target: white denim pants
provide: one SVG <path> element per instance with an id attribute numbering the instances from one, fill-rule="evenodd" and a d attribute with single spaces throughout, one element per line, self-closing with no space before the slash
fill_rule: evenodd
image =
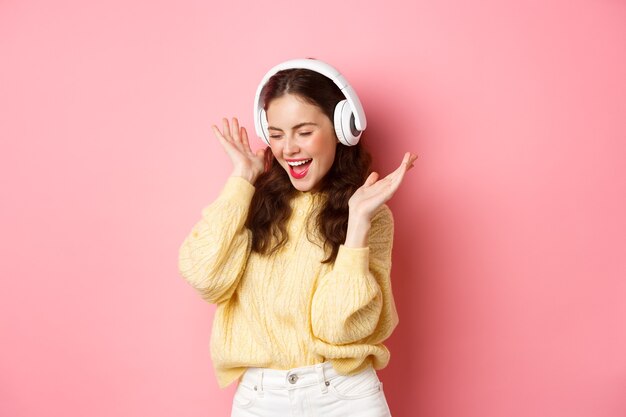
<path id="1" fill-rule="evenodd" d="M 329 361 L 319 364 L 285 370 L 252 367 L 247 369 L 238 385 L 234 396 L 231 417 L 344 417 L 348 416 L 365 417 L 392 417 L 383 390 L 383 385 L 371 365 L 364 370 L 352 376 L 341 375 L 336 372 Z"/>

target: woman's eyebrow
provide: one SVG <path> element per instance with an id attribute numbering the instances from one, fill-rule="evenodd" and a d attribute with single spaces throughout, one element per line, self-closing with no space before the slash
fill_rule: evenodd
<path id="1" fill-rule="evenodd" d="M 302 122 L 304 123 L 300 123 L 292 127 L 292 130 L 295 130 L 303 126 L 310 125 L 317 126 L 317 124 L 312 122 Z M 284 131 L 281 129 L 276 127 L 270 126 L 269 125 L 268 129 L 280 131 Z"/>

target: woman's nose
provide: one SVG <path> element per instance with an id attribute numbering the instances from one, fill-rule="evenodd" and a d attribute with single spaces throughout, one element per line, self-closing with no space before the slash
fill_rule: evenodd
<path id="1" fill-rule="evenodd" d="M 285 153 L 290 154 L 296 153 L 300 150 L 299 149 L 296 139 L 293 136 L 287 135 L 285 139 L 284 151 Z"/>

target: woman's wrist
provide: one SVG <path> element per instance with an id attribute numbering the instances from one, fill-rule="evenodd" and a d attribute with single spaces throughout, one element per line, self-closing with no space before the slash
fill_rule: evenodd
<path id="1" fill-rule="evenodd" d="M 235 169 L 231 174 L 231 176 L 236 177 L 241 177 L 247 181 L 251 184 L 254 185 L 255 182 L 258 175 L 255 174 L 251 172 L 248 172 L 244 170 Z"/>
<path id="2" fill-rule="evenodd" d="M 369 232 L 371 227 L 371 222 L 369 218 L 364 216 L 360 216 L 350 213 L 349 215 L 346 239 L 344 246 L 354 248 L 360 248 L 367 247 L 368 245 Z"/>

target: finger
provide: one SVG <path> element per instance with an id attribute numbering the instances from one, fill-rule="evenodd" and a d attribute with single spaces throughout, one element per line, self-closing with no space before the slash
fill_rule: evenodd
<path id="1" fill-rule="evenodd" d="M 403 179 L 404 175 L 409 169 L 413 167 L 412 162 L 414 161 L 413 154 L 408 152 L 404 154 L 403 159 L 400 165 L 396 169 L 381 180 L 376 183 L 376 188 L 381 190 L 385 190 L 384 193 L 387 194 L 389 199 L 392 196 L 398 188 Z"/>
<path id="2" fill-rule="evenodd" d="M 239 139 L 239 134 L 240 130 L 238 121 L 236 117 L 233 117 L 232 120 L 232 131 L 231 133 L 233 137 L 237 142 Z"/>
<path id="3" fill-rule="evenodd" d="M 241 140 L 244 146 L 247 151 L 252 152 L 250 147 L 247 132 L 245 128 L 246 127 L 241 127 Z"/>
<path id="4" fill-rule="evenodd" d="M 379 174 L 376 172 L 372 172 L 367 178 L 364 184 L 366 186 L 370 186 L 375 183 L 378 179 L 379 178 Z"/>
<path id="5" fill-rule="evenodd" d="M 376 198 L 381 198 L 385 201 L 389 200 L 393 195 L 399 186 L 398 176 L 392 173 L 381 180 L 376 182 L 366 189 L 369 196 L 379 196 Z"/>
<path id="6" fill-rule="evenodd" d="M 211 127 L 216 137 L 221 140 L 224 140 L 224 138 L 222 134 L 219 130 L 216 125 L 212 125 Z"/>
<path id="7" fill-rule="evenodd" d="M 230 128 L 229 123 L 227 118 L 223 118 L 223 136 L 228 139 L 230 140 L 231 136 Z"/>
<path id="8" fill-rule="evenodd" d="M 406 166 L 410 165 L 411 161 L 412 154 L 410 152 L 406 152 L 404 155 L 402 162 L 402 166 L 403 164 L 406 168 Z"/>
<path id="9" fill-rule="evenodd" d="M 225 138 L 224 137 L 217 127 L 218 126 L 212 125 L 212 129 L 215 135 L 220 142 L 223 147 L 229 146 L 228 145 L 229 141 Z"/>
<path id="10" fill-rule="evenodd" d="M 384 179 L 389 179 L 390 183 L 390 187 L 395 191 L 403 179 L 404 175 L 409 168 L 408 160 L 406 163 L 404 162 L 393 172 Z"/>
<path id="11" fill-rule="evenodd" d="M 403 168 L 404 173 L 414 166 L 413 165 L 414 161 L 417 159 L 417 155 L 415 155 L 409 152 L 407 152 L 404 157 L 402 162 L 399 168 Z"/>

